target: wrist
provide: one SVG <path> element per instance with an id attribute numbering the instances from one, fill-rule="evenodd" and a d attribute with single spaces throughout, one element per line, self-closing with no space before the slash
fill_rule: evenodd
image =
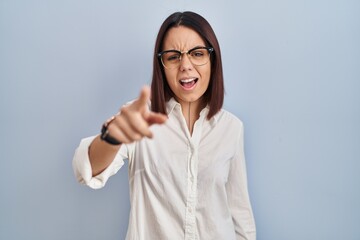
<path id="1" fill-rule="evenodd" d="M 100 139 L 111 145 L 118 145 L 122 144 L 122 143 L 110 135 L 109 132 L 108 127 L 111 122 L 115 119 L 115 116 L 113 116 L 103 124 L 101 130 Z"/>

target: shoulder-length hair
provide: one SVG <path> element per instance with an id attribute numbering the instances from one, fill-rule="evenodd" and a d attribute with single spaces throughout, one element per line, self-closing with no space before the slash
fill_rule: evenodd
<path id="1" fill-rule="evenodd" d="M 151 107 L 152 111 L 167 114 L 166 109 L 166 103 L 174 94 L 167 83 L 163 67 L 160 60 L 157 55 L 157 54 L 163 50 L 163 42 L 167 32 L 174 27 L 182 26 L 187 27 L 197 32 L 203 39 L 207 47 L 211 47 L 215 50 L 211 54 L 211 74 L 208 88 L 203 96 L 205 102 L 209 107 L 207 118 L 208 119 L 212 118 L 222 107 L 224 99 L 224 85 L 222 65 L 220 49 L 216 36 L 208 21 L 198 14 L 190 11 L 184 12 L 177 12 L 170 15 L 162 24 L 158 33 L 155 45 L 153 63 L 153 73 L 151 87 Z"/>

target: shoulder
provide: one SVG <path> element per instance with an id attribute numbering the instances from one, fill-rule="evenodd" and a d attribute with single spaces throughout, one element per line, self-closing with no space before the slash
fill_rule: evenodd
<path id="1" fill-rule="evenodd" d="M 242 120 L 234 114 L 226 110 L 222 109 L 214 116 L 214 123 L 213 127 L 214 133 L 215 133 L 222 136 L 221 138 L 226 141 L 229 145 L 230 146 L 232 146 L 236 148 L 238 147 L 239 141 L 242 141 L 244 134 L 244 128 Z"/>
<path id="2" fill-rule="evenodd" d="M 221 125 L 226 125 L 230 127 L 236 127 L 242 129 L 243 127 L 243 123 L 241 119 L 232 113 L 224 109 L 221 109 L 214 117 L 216 122 Z"/>

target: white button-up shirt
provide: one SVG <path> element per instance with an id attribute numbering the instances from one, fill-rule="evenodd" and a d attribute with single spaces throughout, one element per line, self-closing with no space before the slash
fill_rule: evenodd
<path id="1" fill-rule="evenodd" d="M 146 138 L 131 144 L 123 144 L 112 163 L 100 174 L 93 177 L 88 155 L 88 148 L 94 137 L 83 139 L 76 151 L 73 161 L 73 167 L 78 181 L 96 189 L 103 187 L 110 176 L 114 175 L 123 165 L 126 158 L 129 162 L 129 172 L 130 198 L 131 208 L 127 236 L 127 240 L 225 240 L 256 240 L 255 223 L 248 193 L 243 141 L 243 126 L 241 121 L 229 112 L 222 110 L 209 120 L 206 119 L 208 108 L 202 110 L 199 118 L 195 123 L 192 136 L 190 134 L 179 103 L 172 99 L 167 104 L 168 120 L 163 125 L 153 125 L 151 129 L 153 133 L 153 139 Z"/>

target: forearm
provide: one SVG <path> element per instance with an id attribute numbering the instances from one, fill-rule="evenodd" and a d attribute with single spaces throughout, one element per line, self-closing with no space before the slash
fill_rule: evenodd
<path id="1" fill-rule="evenodd" d="M 145 137 L 153 137 L 149 127 L 153 124 L 163 124 L 167 119 L 167 115 L 159 113 L 151 112 L 147 104 L 150 98 L 150 90 L 148 87 L 144 87 L 141 92 L 139 98 L 131 103 L 122 107 L 120 112 L 115 115 L 106 122 L 107 133 L 118 142 L 121 142 L 125 144 L 129 144 L 133 142 L 138 141 Z M 97 136 L 90 145 L 88 152 L 93 177 L 101 173 L 111 164 L 120 148 L 121 145 L 114 145 L 110 144 L 106 141 L 101 140 L 100 136 Z"/>
<path id="2" fill-rule="evenodd" d="M 114 159 L 121 145 L 111 145 L 100 139 L 100 136 L 97 136 L 93 141 L 90 146 L 89 149 L 89 158 L 92 170 L 92 176 L 95 176 L 99 174 L 107 168 L 111 163 Z"/>

